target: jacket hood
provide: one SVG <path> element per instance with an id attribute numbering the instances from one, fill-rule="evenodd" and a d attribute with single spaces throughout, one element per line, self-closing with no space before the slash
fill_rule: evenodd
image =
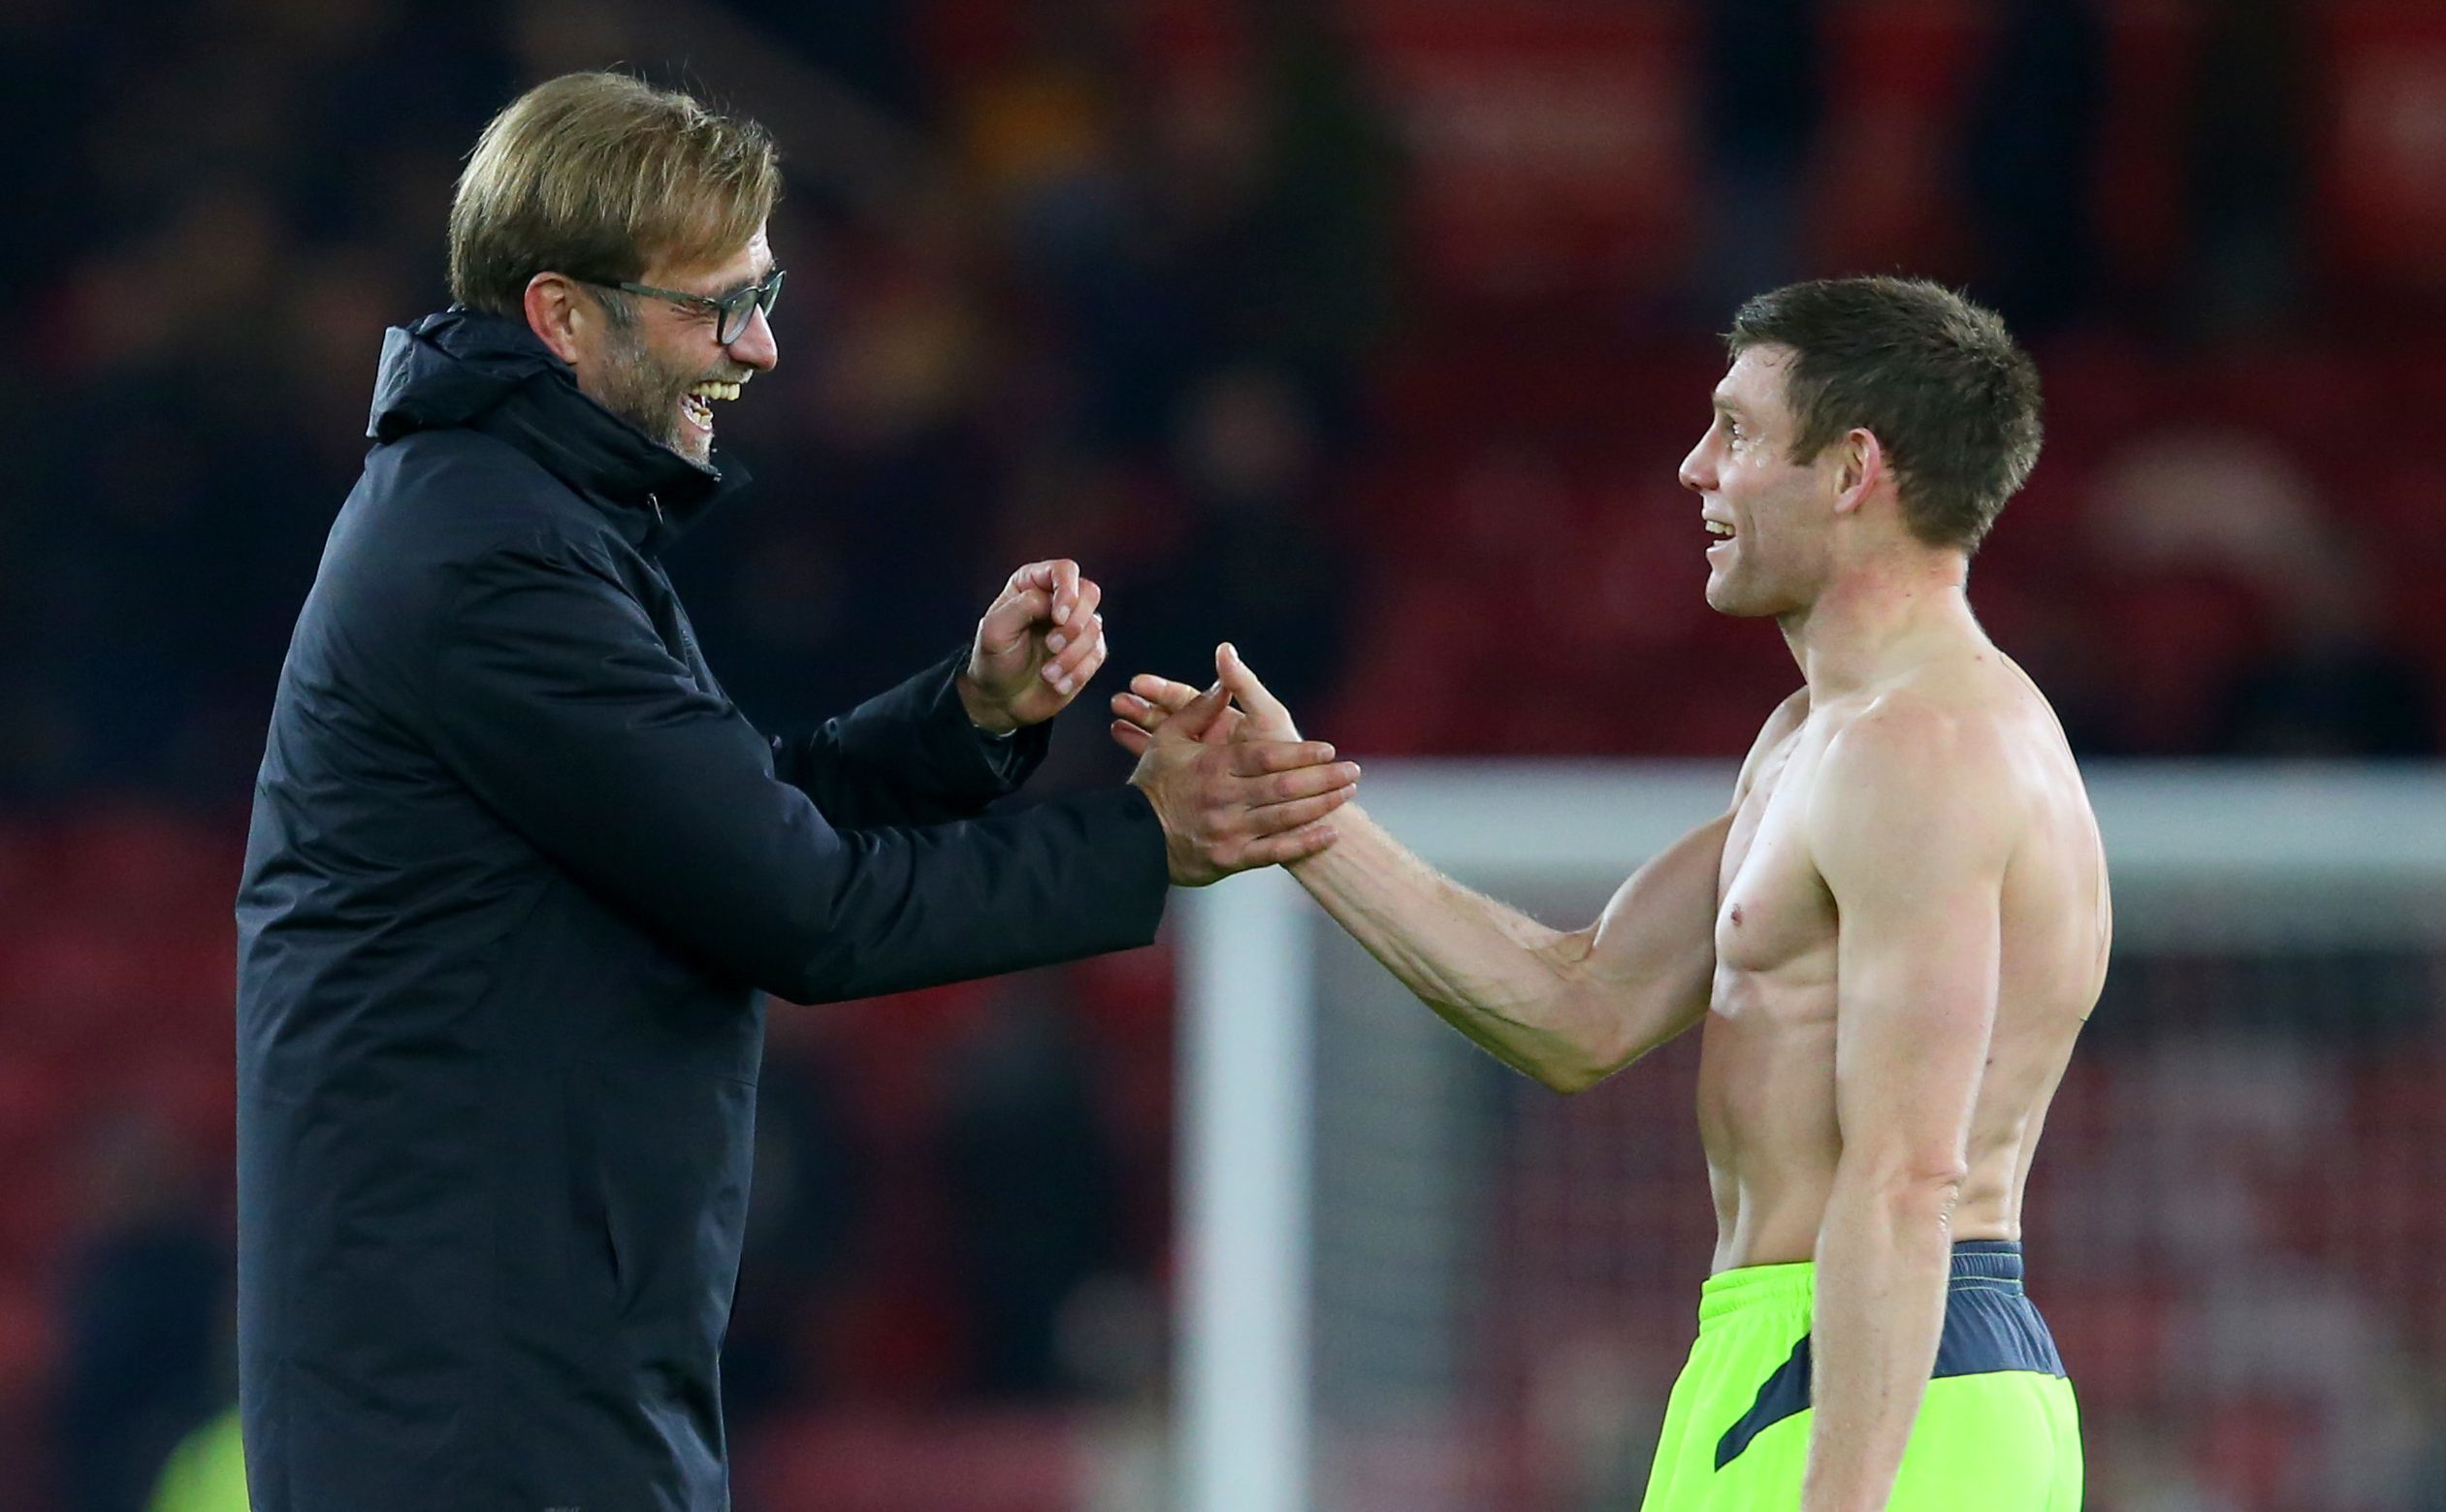
<path id="1" fill-rule="evenodd" d="M 467 427 L 493 434 L 525 452 L 574 490 L 642 517 L 621 523 L 641 543 L 659 544 L 692 522 L 718 497 L 745 482 L 745 472 L 726 454 L 717 453 L 721 468 L 700 466 L 642 433 L 579 390 L 574 370 L 551 351 L 519 320 L 456 306 L 386 332 L 367 434 L 377 443 L 394 441 L 420 431 Z"/>
<path id="2" fill-rule="evenodd" d="M 574 392 L 574 370 L 543 345 L 524 323 L 456 307 L 386 331 L 368 433 L 374 441 L 392 441 L 415 431 L 459 426 L 495 405 L 512 390 L 537 376 L 556 372 Z"/>

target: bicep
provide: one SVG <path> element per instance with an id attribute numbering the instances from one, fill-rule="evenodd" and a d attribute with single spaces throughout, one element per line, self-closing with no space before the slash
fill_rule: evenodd
<path id="1" fill-rule="evenodd" d="M 1641 866 L 1611 899 L 1596 923 L 1562 938 L 1561 948 L 1575 957 L 1576 975 L 1603 1008 L 1634 1018 L 1634 1055 L 1659 1045 L 1690 1028 L 1705 1012 L 1715 968 L 1714 930 L 1722 850 L 1733 817 L 1728 813 L 1694 829 Z"/>
<path id="2" fill-rule="evenodd" d="M 1977 754 L 1904 732 L 1883 737 L 1883 750 L 1829 754 L 1828 769 L 1811 812 L 1811 849 L 1836 907 L 1836 1109 L 1847 1157 L 1864 1158 L 1893 1177 L 1935 1176 L 1956 1172 L 1965 1158 L 1969 1125 L 1986 1064 L 1998 993 L 2005 829 L 1984 795 L 1993 788 Z"/>

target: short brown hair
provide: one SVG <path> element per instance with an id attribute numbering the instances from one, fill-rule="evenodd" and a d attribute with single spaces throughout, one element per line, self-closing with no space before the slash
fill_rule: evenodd
<path id="1" fill-rule="evenodd" d="M 1786 374 L 1788 406 L 1799 424 L 1793 461 L 1806 464 L 1854 427 L 1875 434 L 1896 471 L 1905 523 L 1926 544 L 1975 551 L 2011 497 L 2027 481 L 2043 442 L 2038 370 L 1995 313 L 1931 281 L 1891 277 L 1857 277 L 1792 284 L 1754 298 L 1741 307 L 1725 339 L 1732 356 L 1765 345 L 1786 348 L 1795 354 Z"/>
<path id="2" fill-rule="evenodd" d="M 469 307 L 504 314 L 518 311 L 531 276 L 548 270 L 607 283 L 638 279 L 655 258 L 670 255 L 684 262 L 721 258 L 747 244 L 777 200 L 781 178 L 771 138 L 753 121 L 724 117 L 690 97 L 616 73 L 578 73 L 547 80 L 512 102 L 486 126 L 458 183 L 450 219 L 449 277 L 453 298 Z"/>

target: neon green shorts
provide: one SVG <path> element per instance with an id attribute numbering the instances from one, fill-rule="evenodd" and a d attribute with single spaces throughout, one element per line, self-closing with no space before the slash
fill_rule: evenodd
<path id="1" fill-rule="evenodd" d="M 1888 1512 L 2079 1512 L 2083 1464 L 2075 1397 L 2048 1330 L 2024 1292 L 2018 1243 L 1964 1240 L 1954 1246 L 1946 1316 L 1935 1370 L 1906 1451 Z M 1788 1512 L 1798 1506 L 1811 1427 L 1810 1337 L 1814 1266 L 1805 1262 L 1739 1269 L 1711 1276 L 1703 1288 L 1698 1337 L 1672 1393 L 1642 1512 Z"/>

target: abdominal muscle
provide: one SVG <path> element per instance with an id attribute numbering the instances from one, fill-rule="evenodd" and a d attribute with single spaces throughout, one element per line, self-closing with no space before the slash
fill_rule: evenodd
<path id="1" fill-rule="evenodd" d="M 1702 1035 L 1697 1115 L 1719 1224 L 1714 1271 L 1811 1259 L 1841 1150 L 1834 1102 L 1835 999 L 1829 949 L 1822 969 L 1781 970 L 1769 976 L 1720 970 Z"/>
<path id="2" fill-rule="evenodd" d="M 1830 941 L 1824 949 L 1756 974 L 1720 967 L 1703 1030 L 1696 1109 L 1719 1225 L 1713 1271 L 1813 1259 L 1843 1146 L 1836 1111 L 1834 952 Z M 1969 1170 L 1950 1226 L 1953 1239 L 2018 1239 L 2025 1141 L 2018 1117 L 1995 1127 L 2005 1110 L 1984 1094 L 1972 1132 Z"/>

